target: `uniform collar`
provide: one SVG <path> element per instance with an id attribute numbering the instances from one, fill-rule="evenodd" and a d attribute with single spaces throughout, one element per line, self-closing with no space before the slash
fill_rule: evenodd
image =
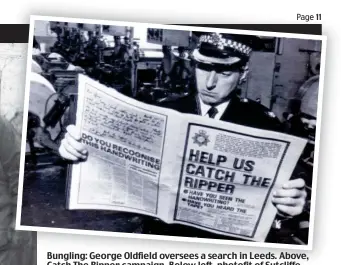
<path id="1" fill-rule="evenodd" d="M 218 112 L 215 117 L 215 119 L 220 119 L 221 115 L 222 116 L 230 102 L 230 100 L 228 101 L 226 101 L 216 106 L 215 106 L 218 111 Z M 198 95 L 199 102 L 201 114 L 203 116 L 207 116 L 207 113 L 208 111 L 211 107 L 211 105 L 208 105 L 203 102 L 200 97 L 200 95 Z"/>

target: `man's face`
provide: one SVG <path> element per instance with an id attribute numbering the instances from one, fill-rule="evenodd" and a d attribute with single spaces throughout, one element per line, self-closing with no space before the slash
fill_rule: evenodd
<path id="1" fill-rule="evenodd" d="M 206 104 L 212 105 L 216 105 L 221 103 L 225 101 L 228 97 L 236 88 L 238 84 L 241 74 L 240 70 L 223 68 L 224 67 L 208 67 L 206 65 L 199 63 L 196 68 L 196 78 L 197 90 L 202 101 Z"/>

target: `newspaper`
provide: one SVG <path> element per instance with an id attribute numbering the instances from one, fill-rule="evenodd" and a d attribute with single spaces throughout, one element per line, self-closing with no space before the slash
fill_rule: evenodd
<path id="1" fill-rule="evenodd" d="M 89 155 L 86 161 L 72 165 L 69 181 L 68 200 L 68 209 L 87 209 L 125 211 L 156 217 L 170 224 L 182 224 L 222 235 L 255 241 L 264 241 L 269 231 L 277 211 L 271 202 L 271 193 L 289 179 L 306 143 L 303 139 L 276 132 L 262 130 L 206 118 L 200 116 L 180 113 L 169 109 L 147 105 L 122 95 L 113 89 L 106 87 L 83 75 L 79 75 L 76 123 L 82 137 L 81 141 L 88 149 Z"/>

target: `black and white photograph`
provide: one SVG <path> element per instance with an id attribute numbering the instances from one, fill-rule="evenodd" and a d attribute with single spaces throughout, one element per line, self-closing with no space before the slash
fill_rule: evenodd
<path id="1" fill-rule="evenodd" d="M 326 42 L 325 36 L 189 26 L 180 26 L 53 17 L 31 16 L 22 135 L 21 165 L 16 229 L 22 230 L 120 236 L 124 235 L 146 238 L 263 246 L 282 245 L 290 248 L 311 249 L 312 245 L 316 186 Z"/>
<path id="2" fill-rule="evenodd" d="M 25 65 L 27 48 L 27 44 L 17 43 L 0 43 L 0 264 L 13 265 L 21 264 L 26 265 L 37 265 L 36 253 L 37 249 L 37 237 L 36 232 L 26 231 L 16 231 L 15 228 L 19 175 L 22 125 L 24 95 Z"/>

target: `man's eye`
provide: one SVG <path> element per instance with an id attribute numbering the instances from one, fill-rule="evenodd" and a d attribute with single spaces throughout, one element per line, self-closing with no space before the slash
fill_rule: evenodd
<path id="1" fill-rule="evenodd" d="M 232 72 L 228 71 L 224 71 L 222 72 L 221 72 L 223 76 L 231 76 L 232 74 Z"/>

